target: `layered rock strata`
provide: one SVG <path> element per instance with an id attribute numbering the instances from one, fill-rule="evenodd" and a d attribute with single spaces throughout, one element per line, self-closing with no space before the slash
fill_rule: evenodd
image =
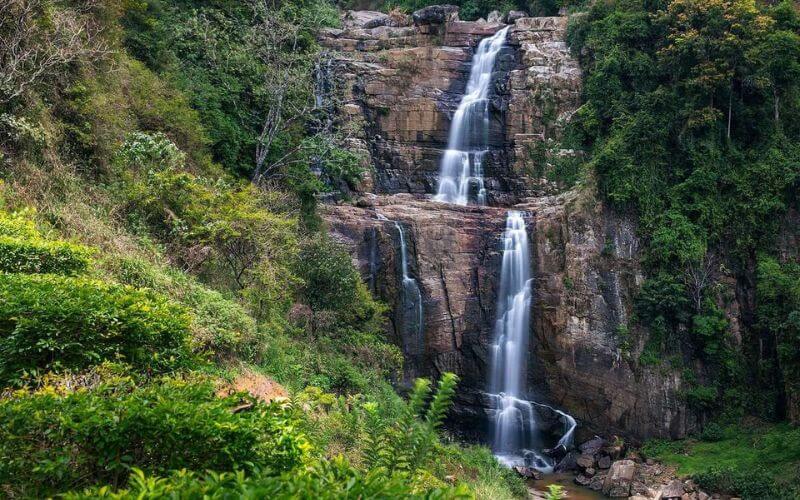
<path id="1" fill-rule="evenodd" d="M 364 150 L 373 173 L 354 195 L 356 202 L 325 205 L 322 212 L 333 236 L 347 246 L 373 293 L 393 307 L 387 329 L 404 351 L 406 360 L 405 379 L 451 371 L 462 377 L 457 404 L 458 428 L 478 438 L 486 429 L 486 388 L 500 266 L 500 241 L 508 207 L 525 211 L 531 240 L 534 291 L 528 383 L 532 397 L 566 410 L 578 420 L 584 432 L 615 433 L 636 438 L 684 436 L 694 423 L 679 395 L 683 385 L 679 374 L 657 367 L 642 367 L 630 362 L 643 350 L 643 335 L 626 338 L 622 334 L 632 310 L 632 297 L 642 279 L 634 224 L 598 203 L 588 187 L 558 195 L 558 186 L 547 180 L 548 154 L 563 154 L 558 144 L 564 125 L 579 104 L 580 73 L 565 44 L 566 18 L 518 18 L 508 33 L 508 49 L 498 57 L 491 109 L 492 143 L 485 177 L 492 207 L 460 207 L 433 202 L 442 150 L 446 145 L 450 118 L 464 90 L 472 52 L 480 39 L 495 32 L 501 25 L 459 21 L 451 10 L 412 16 L 414 25 L 390 27 L 383 17 L 350 15 L 381 25 L 369 28 L 352 21 L 344 30 L 328 30 L 320 40 L 329 50 L 338 90 L 336 111 L 339 125 L 351 131 L 354 147 Z M 421 341 L 407 322 L 407 299 L 403 297 L 397 222 L 405 233 L 409 272 L 419 285 L 425 317 Z M 558 422 L 544 412 L 542 418 L 555 428 Z"/>
<path id="2" fill-rule="evenodd" d="M 364 151 L 373 170 L 369 179 L 359 189 L 364 192 L 389 193 L 435 193 L 442 151 L 446 147 L 450 121 L 463 93 L 474 49 L 481 39 L 496 32 L 503 24 L 458 21 L 455 13 L 449 11 L 417 15 L 416 26 L 374 26 L 378 15 L 348 14 L 343 29 L 326 30 L 320 40 L 332 62 L 341 94 L 337 96 L 340 121 L 352 126 L 354 146 Z M 570 57 L 565 41 L 566 18 L 517 18 L 509 32 L 507 46 L 497 59 L 490 109 L 490 153 L 484 161 L 490 204 L 507 204 L 518 197 L 552 188 L 545 180 L 547 170 L 535 160 L 558 149 L 558 141 L 563 125 L 579 104 L 580 72 L 576 61 Z"/>

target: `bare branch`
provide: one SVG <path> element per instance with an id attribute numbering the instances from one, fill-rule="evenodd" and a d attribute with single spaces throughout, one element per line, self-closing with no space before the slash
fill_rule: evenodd
<path id="1" fill-rule="evenodd" d="M 23 94 L 29 88 L 48 76 L 56 74 L 74 61 L 83 60 L 93 61 L 110 53 L 109 45 L 102 37 L 102 28 L 93 22 L 90 11 L 98 6 L 93 0 L 87 0 L 80 8 L 47 10 L 42 0 L 0 0 L 0 104 L 7 103 Z M 46 17 L 48 22 L 40 22 Z"/>

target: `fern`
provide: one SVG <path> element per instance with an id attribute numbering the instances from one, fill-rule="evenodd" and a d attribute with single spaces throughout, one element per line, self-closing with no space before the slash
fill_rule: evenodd
<path id="1" fill-rule="evenodd" d="M 452 373 L 445 373 L 440 380 L 437 390 L 426 413 L 425 420 L 427 425 L 434 430 L 438 429 L 441 425 L 447 412 L 451 405 L 455 394 L 455 390 L 458 383 L 458 376 Z"/>

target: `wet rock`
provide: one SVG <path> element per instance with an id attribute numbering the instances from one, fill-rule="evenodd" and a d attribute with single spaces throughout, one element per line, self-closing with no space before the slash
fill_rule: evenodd
<path id="1" fill-rule="evenodd" d="M 512 10 L 507 13 L 503 18 L 503 22 L 507 24 L 514 24 L 517 20 L 522 18 L 527 17 L 527 13 L 523 11 L 517 10 Z"/>
<path id="2" fill-rule="evenodd" d="M 663 500 L 681 500 L 683 496 L 684 492 L 684 487 L 683 482 L 677 479 L 675 479 L 661 489 L 660 495 Z"/>
<path id="3" fill-rule="evenodd" d="M 611 464 L 611 458 L 606 455 L 602 455 L 597 461 L 598 467 L 601 469 L 606 469 L 610 468 Z"/>
<path id="4" fill-rule="evenodd" d="M 586 454 L 584 453 L 579 456 L 576 461 L 577 465 L 582 468 L 585 469 L 594 467 L 595 463 L 594 455 Z"/>
<path id="5" fill-rule="evenodd" d="M 559 473 L 567 472 L 571 472 L 577 470 L 577 464 L 576 460 L 578 455 L 574 451 L 570 451 L 554 468 L 554 472 Z"/>
<path id="6" fill-rule="evenodd" d="M 413 12 L 412 18 L 415 25 L 421 25 L 442 24 L 446 22 L 458 20 L 458 15 L 459 7 L 454 5 L 432 5 Z"/>
<path id="7" fill-rule="evenodd" d="M 584 474 L 587 476 L 591 477 L 595 475 L 596 474 L 596 470 L 594 468 L 590 467 L 586 469 L 585 468 Z"/>
<path id="8" fill-rule="evenodd" d="M 643 496 L 650 496 L 650 491 L 648 487 L 642 482 L 634 480 L 631 487 L 631 494 Z"/>
<path id="9" fill-rule="evenodd" d="M 574 482 L 577 484 L 581 486 L 588 487 L 591 482 L 591 477 L 587 477 L 586 475 L 580 474 L 574 478 Z"/>
<path id="10" fill-rule="evenodd" d="M 541 472 L 531 467 L 516 466 L 512 468 L 517 474 L 524 478 L 537 480 L 541 479 Z"/>
<path id="11" fill-rule="evenodd" d="M 599 436 L 595 436 L 595 437 L 583 443 L 579 447 L 581 453 L 593 455 L 599 452 L 606 444 L 606 440 Z"/>
<path id="12" fill-rule="evenodd" d="M 603 487 L 606 476 L 598 474 L 592 477 L 590 481 L 589 488 L 595 491 L 602 491 Z"/>
<path id="13" fill-rule="evenodd" d="M 556 460 L 559 461 L 566 456 L 568 451 L 564 445 L 559 445 L 554 448 L 544 449 L 543 454 Z"/>
<path id="14" fill-rule="evenodd" d="M 630 495 L 632 483 L 635 472 L 635 462 L 628 460 L 620 460 L 613 463 L 610 468 L 608 473 L 605 478 L 602 488 L 603 493 L 608 496 L 614 498 L 628 497 Z"/>

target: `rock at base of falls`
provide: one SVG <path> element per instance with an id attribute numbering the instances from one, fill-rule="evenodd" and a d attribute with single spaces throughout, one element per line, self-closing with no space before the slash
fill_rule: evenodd
<path id="1" fill-rule="evenodd" d="M 620 460 L 613 463 L 603 483 L 602 488 L 603 493 L 608 496 L 614 498 L 629 497 L 636 468 L 636 464 L 631 460 Z"/>

